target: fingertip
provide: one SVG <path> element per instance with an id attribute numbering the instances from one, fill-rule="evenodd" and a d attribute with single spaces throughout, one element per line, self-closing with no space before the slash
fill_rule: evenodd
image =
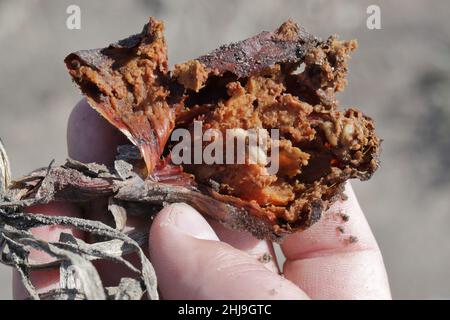
<path id="1" fill-rule="evenodd" d="M 151 228 L 149 239 L 150 255 L 158 277 L 160 291 L 163 297 L 167 299 L 302 299 L 308 298 L 298 287 L 267 269 L 263 264 L 244 252 L 240 251 L 221 241 L 207 222 L 197 211 L 187 205 L 177 204 L 164 208 L 155 219 Z"/>
<path id="2" fill-rule="evenodd" d="M 218 241 L 219 239 L 212 228 L 201 214 L 189 205 L 182 203 L 174 203 L 162 209 L 153 222 L 150 233 L 150 240 L 153 235 L 158 236 L 158 230 L 163 228 L 162 232 L 181 233 L 198 239 Z M 166 228 L 174 228 L 177 230 L 163 230 Z"/>
<path id="3" fill-rule="evenodd" d="M 334 203 L 331 207 L 317 223 L 307 230 L 288 236 L 282 244 L 282 249 L 287 259 L 283 268 L 286 278 L 297 284 L 313 299 L 390 299 L 390 293 L 388 280 L 382 257 L 374 236 L 354 193 L 351 187 L 348 183 L 345 192 L 348 199 Z"/>
<path id="4" fill-rule="evenodd" d="M 278 274 L 280 271 L 277 259 L 272 242 L 255 238 L 252 234 L 246 231 L 231 229 L 228 227 L 215 220 L 209 219 L 208 221 L 221 241 L 225 242 L 235 248 L 248 254 L 257 260 L 264 264 L 264 266 L 273 272 Z"/>
<path id="5" fill-rule="evenodd" d="M 368 223 L 361 208 L 350 184 L 347 182 L 345 190 L 346 200 L 338 201 L 332 205 L 328 211 L 324 213 L 321 219 L 307 230 L 290 235 L 284 240 L 281 246 L 284 254 L 288 260 L 293 260 L 309 258 L 342 252 L 365 250 L 371 250 L 378 251 L 378 246 Z"/>
<path id="6" fill-rule="evenodd" d="M 126 137 L 118 130 L 110 124 L 93 109 L 89 105 L 85 99 L 82 99 L 73 109 L 69 117 L 67 131 L 67 141 L 68 155 L 73 159 L 87 163 L 94 162 L 106 164 L 110 164 L 115 160 L 116 150 L 118 145 L 127 143 Z"/>

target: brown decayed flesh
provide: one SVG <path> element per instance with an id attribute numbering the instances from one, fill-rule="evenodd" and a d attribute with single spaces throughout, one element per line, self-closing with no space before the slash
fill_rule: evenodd
<path id="1" fill-rule="evenodd" d="M 274 239 L 286 234 L 305 229 L 319 220 L 323 212 L 335 201 L 341 198 L 345 181 L 352 178 L 369 179 L 378 166 L 380 141 L 375 134 L 373 121 L 355 108 L 339 109 L 336 93 L 345 89 L 349 55 L 357 46 L 356 41 L 340 41 L 334 36 L 323 41 L 311 35 L 290 20 L 273 32 L 263 32 L 249 39 L 225 46 L 199 58 L 176 65 L 169 73 L 162 23 L 152 18 L 141 33 L 104 49 L 75 52 L 65 59 L 70 74 L 86 96 L 91 106 L 125 134 L 140 150 L 146 164 L 145 183 L 153 183 L 152 188 L 143 188 L 142 192 L 154 192 L 158 188 L 173 189 L 176 195 L 195 193 L 193 199 L 180 197 L 204 213 L 212 215 L 230 226 L 248 230 L 260 238 Z M 280 129 L 280 170 L 275 174 L 266 174 L 265 164 L 258 163 L 173 166 L 170 161 L 170 146 L 167 142 L 173 129 L 179 127 L 192 129 L 193 120 L 202 120 L 203 130 L 213 128 L 224 132 L 228 129 L 265 129 Z M 223 213 L 217 214 L 218 206 L 213 203 L 224 203 Z M 190 192 L 176 192 L 180 188 Z M 269 146 L 274 142 L 269 135 Z M 304 70 L 297 72 L 302 65 Z"/>

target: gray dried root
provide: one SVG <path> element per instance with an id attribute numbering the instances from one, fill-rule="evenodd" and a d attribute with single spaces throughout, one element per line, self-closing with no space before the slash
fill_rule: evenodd
<path id="1" fill-rule="evenodd" d="M 121 168 L 121 172 L 110 172 L 106 167 L 96 164 L 84 164 L 71 160 L 61 167 L 39 169 L 18 181 L 10 182 L 9 165 L 5 150 L 0 141 L 0 262 L 16 269 L 31 299 L 94 299 L 137 300 L 142 299 L 145 293 L 148 299 L 158 299 L 156 275 L 152 266 L 140 246 L 147 242 L 148 235 L 137 231 L 122 232 L 126 221 L 127 210 L 123 207 L 112 196 L 124 181 L 124 170 L 133 168 L 122 160 L 118 161 L 116 167 Z M 52 201 L 62 201 L 83 202 L 110 195 L 109 208 L 116 223 L 115 228 L 98 221 L 62 216 L 47 216 L 43 214 L 32 214 L 24 212 L 25 208 L 32 205 L 48 203 Z M 58 241 L 49 242 L 36 238 L 29 229 L 41 226 L 56 226 L 67 226 L 95 235 L 96 243 L 87 243 L 67 233 L 61 233 Z M 106 260 L 126 266 L 135 277 L 123 277 L 116 287 L 104 287 L 93 262 L 100 259 Z M 30 279 L 30 272 L 35 269 L 54 268 L 60 268 L 60 289 L 38 294 Z M 53 257 L 52 261 L 44 264 L 33 261 L 30 257 L 30 249 L 41 251 Z M 139 256 L 140 266 L 135 266 L 127 260 L 127 255 L 134 252 Z M 128 177 L 136 180 L 140 179 L 130 172 Z M 86 197 L 90 192 L 94 194 Z"/>
<path id="2" fill-rule="evenodd" d="M 0 195 L 5 193 L 7 187 L 10 181 L 10 177 L 11 177 L 9 161 L 4 147 L 2 142 L 0 138 Z"/>

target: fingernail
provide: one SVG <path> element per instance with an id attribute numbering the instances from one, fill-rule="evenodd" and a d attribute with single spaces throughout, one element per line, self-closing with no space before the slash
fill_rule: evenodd
<path id="1" fill-rule="evenodd" d="M 159 226 L 164 227 L 171 225 L 174 226 L 183 233 L 198 239 L 219 241 L 219 239 L 212 228 L 200 213 L 193 208 L 183 203 L 176 203 L 164 208 L 161 213 L 166 215 Z"/>

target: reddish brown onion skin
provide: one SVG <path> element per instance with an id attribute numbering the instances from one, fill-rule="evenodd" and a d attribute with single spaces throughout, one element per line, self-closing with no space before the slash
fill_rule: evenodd
<path id="1" fill-rule="evenodd" d="M 145 25 L 142 32 L 102 49 L 86 50 L 76 52 L 69 55 L 65 58 L 65 63 L 72 78 L 78 85 L 92 107 L 101 114 L 104 118 L 121 131 L 140 149 L 146 163 L 148 172 L 153 171 L 162 153 L 175 124 L 175 111 L 176 105 L 169 105 L 167 98 L 169 91 L 166 85 L 168 80 L 167 51 L 163 33 L 164 29 L 163 23 L 151 17 L 149 23 Z"/>

